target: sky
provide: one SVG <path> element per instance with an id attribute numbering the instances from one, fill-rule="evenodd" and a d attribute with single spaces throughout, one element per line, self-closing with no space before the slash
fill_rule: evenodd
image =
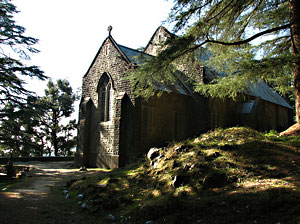
<path id="1" fill-rule="evenodd" d="M 31 65 L 35 65 L 40 67 L 45 73 L 45 75 L 54 80 L 67 78 L 74 90 L 81 86 L 83 76 L 87 71 L 102 43 L 108 35 L 107 27 L 111 25 L 113 27 L 112 34 L 117 43 L 135 49 L 141 47 L 145 47 L 155 31 L 167 18 L 171 8 L 173 1 L 157 0 L 48 0 L 11 0 L 20 12 L 14 16 L 17 24 L 26 28 L 25 35 L 39 39 L 39 43 L 35 46 L 41 53 L 31 55 L 31 60 L 25 63 Z M 43 95 L 47 82 L 43 82 L 35 80 L 27 80 L 27 89 L 37 92 L 39 95 Z M 165 28 L 171 29 L 166 23 Z"/>

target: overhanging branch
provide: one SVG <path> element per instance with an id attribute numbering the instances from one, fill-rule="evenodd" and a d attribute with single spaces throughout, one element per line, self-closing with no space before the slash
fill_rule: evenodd
<path id="1" fill-rule="evenodd" d="M 257 38 L 266 34 L 267 34 L 281 30 L 285 29 L 290 28 L 291 24 L 290 23 L 282 26 L 281 26 L 270 29 L 268 29 L 264 31 L 258 33 L 244 40 L 233 42 L 226 42 L 215 40 L 208 39 L 204 42 L 207 43 L 212 43 L 224 45 L 229 46 L 240 45 L 248 43 Z M 200 44 L 201 47 L 204 44 Z"/>
<path id="2" fill-rule="evenodd" d="M 187 53 L 192 52 L 197 49 L 208 43 L 220 44 L 222 45 L 229 46 L 233 46 L 240 45 L 248 43 L 253 40 L 257 38 L 266 34 L 267 34 L 281 30 L 283 30 L 289 28 L 290 28 L 291 24 L 289 23 L 282 26 L 277 27 L 269 29 L 266 30 L 258 33 L 244 40 L 242 40 L 234 42 L 225 42 L 216 40 L 212 40 L 207 37 L 207 39 L 201 43 L 193 46 L 189 48 L 187 48 L 183 51 L 177 54 L 172 57 L 172 61 L 186 54 Z"/>

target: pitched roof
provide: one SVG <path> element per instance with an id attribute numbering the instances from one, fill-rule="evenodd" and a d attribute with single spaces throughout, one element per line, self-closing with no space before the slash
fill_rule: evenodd
<path id="1" fill-rule="evenodd" d="M 84 77 L 86 77 L 92 67 L 99 55 L 104 44 L 107 40 L 110 40 L 114 46 L 119 52 L 123 57 L 127 63 L 131 63 L 133 62 L 131 56 L 130 58 L 130 54 L 128 54 L 128 56 L 121 50 L 122 46 L 117 44 L 116 42 L 110 34 L 103 42 L 95 56 Z"/>
<path id="2" fill-rule="evenodd" d="M 121 45 L 120 45 L 115 42 L 114 42 L 118 49 L 129 61 L 130 62 L 139 65 L 143 64 L 148 59 L 152 57 L 154 57 L 153 56 L 137 50 Z M 193 91 L 181 80 L 177 76 L 177 82 L 173 85 L 167 85 L 163 83 L 156 83 L 156 87 L 158 90 L 169 91 L 167 92 L 172 92 L 184 95 L 192 95 Z"/>
<path id="3" fill-rule="evenodd" d="M 249 88 L 246 94 L 257 97 L 259 97 L 264 100 L 281 106 L 286 107 L 290 109 L 293 109 L 280 95 L 271 88 L 263 81 L 261 80 L 254 84 L 250 83 L 248 87 Z"/>
<path id="4" fill-rule="evenodd" d="M 257 81 L 259 82 L 254 83 L 250 83 L 248 84 L 248 88 L 244 93 L 251 96 L 257 97 L 269 102 L 286 107 L 290 109 L 293 109 L 281 96 L 270 87 L 262 80 Z M 202 47 L 199 50 L 200 55 L 198 59 L 205 63 L 206 62 L 207 62 L 212 55 L 211 54 L 208 50 Z M 204 66 L 207 70 L 208 72 L 205 74 L 210 76 L 209 79 L 211 80 L 218 76 L 223 77 L 227 75 L 224 73 L 220 73 L 212 72 L 213 68 Z M 208 73 L 210 72 L 211 74 Z"/>
<path id="5" fill-rule="evenodd" d="M 143 64 L 148 59 L 152 57 L 152 56 L 143 52 L 121 45 L 118 44 L 119 49 L 122 51 L 131 62 L 136 64 L 139 65 Z"/>
<path id="6" fill-rule="evenodd" d="M 260 81 L 255 84 L 249 84 L 249 89 L 244 93 L 252 96 L 259 97 L 264 100 L 272 103 L 280 105 L 287 108 L 292 109 L 292 107 L 277 93 L 264 82 Z M 133 63 L 137 65 L 141 65 L 153 56 L 143 52 L 121 45 L 117 44 L 110 34 L 104 41 L 97 53 L 86 74 L 85 73 L 85 77 L 94 63 L 107 39 L 111 41 L 114 46 L 128 63 Z M 157 89 L 172 92 L 178 93 L 184 95 L 193 95 L 193 91 L 185 81 L 178 75 L 173 74 L 176 76 L 177 82 L 173 85 L 167 85 L 162 83 L 156 84 Z M 162 30 L 171 36 L 175 35 L 171 33 L 165 28 L 161 26 L 155 31 L 146 48 L 151 44 L 153 39 L 159 30 Z M 200 60 L 206 61 L 210 57 L 208 52 L 205 52 Z"/>

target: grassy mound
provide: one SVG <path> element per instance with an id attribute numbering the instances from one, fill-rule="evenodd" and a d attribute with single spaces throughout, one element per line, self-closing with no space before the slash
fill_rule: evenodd
<path id="1" fill-rule="evenodd" d="M 78 180 L 69 180 L 68 185 L 74 197 L 78 194 L 84 194 L 79 204 L 85 203 L 87 205 L 86 212 L 95 217 L 108 217 L 107 222 L 122 223 L 144 223 L 151 220 L 155 223 L 297 223 L 300 219 L 300 156 L 298 150 L 300 146 L 300 137 L 279 136 L 277 132 L 261 133 L 248 128 L 238 127 L 240 128 L 218 129 L 195 138 L 172 144 L 168 147 L 151 150 L 145 158 L 124 168 L 110 171 L 101 171 L 96 175 Z M 108 214 L 112 214 L 114 218 L 109 218 Z"/>

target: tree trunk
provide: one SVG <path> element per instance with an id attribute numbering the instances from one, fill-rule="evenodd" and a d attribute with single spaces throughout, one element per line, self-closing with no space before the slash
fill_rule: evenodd
<path id="1" fill-rule="evenodd" d="M 55 156 L 58 156 L 58 147 L 57 134 L 55 130 L 52 130 L 52 133 L 53 143 Z"/>
<path id="2" fill-rule="evenodd" d="M 292 51 L 294 55 L 299 55 L 300 49 L 300 1 L 298 0 L 290 0 L 290 17 L 291 27 L 292 47 Z M 295 99 L 296 115 L 297 123 L 300 123 L 300 58 L 296 58 L 293 63 L 294 65 L 294 81 L 295 95 Z"/>
<path id="3" fill-rule="evenodd" d="M 57 126 L 58 126 L 57 122 L 58 124 L 57 119 L 57 115 L 55 110 L 53 110 L 53 118 L 52 123 L 53 121 L 52 134 L 52 139 L 53 143 L 54 151 L 55 156 L 58 156 L 58 148 L 57 133 Z"/>

